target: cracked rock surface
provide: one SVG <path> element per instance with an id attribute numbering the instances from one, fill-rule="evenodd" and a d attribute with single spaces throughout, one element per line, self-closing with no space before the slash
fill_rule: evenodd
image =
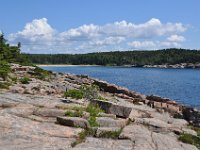
<path id="1" fill-rule="evenodd" d="M 167 114 L 161 114 L 153 109 L 147 108 L 142 105 L 136 107 L 132 103 L 132 108 L 136 111 L 141 111 L 141 109 L 150 115 L 150 118 L 141 118 L 141 116 L 136 116 L 135 121 L 124 127 L 120 135 L 119 139 L 112 139 L 89 137 L 84 141 L 73 148 L 70 145 L 75 141 L 79 134 L 84 129 L 59 125 L 55 123 L 56 119 L 55 116 L 57 115 L 61 116 L 64 111 L 56 106 L 62 106 L 67 108 L 76 104 L 71 103 L 69 104 L 64 103 L 60 98 L 44 96 L 25 95 L 9 93 L 1 93 L 0 97 L 0 149 L 8 150 L 33 149 L 65 149 L 73 149 L 77 150 L 82 149 L 91 149 L 101 150 L 105 149 L 116 150 L 170 150 L 198 150 L 195 146 L 183 143 L 177 140 L 177 136 L 171 128 L 173 127 L 180 130 L 186 128 L 187 123 L 186 121 L 172 118 Z"/>

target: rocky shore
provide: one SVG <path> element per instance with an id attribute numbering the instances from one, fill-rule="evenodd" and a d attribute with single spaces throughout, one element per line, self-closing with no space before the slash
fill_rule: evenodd
<path id="1" fill-rule="evenodd" d="M 142 67 L 147 68 L 180 68 L 185 69 L 183 68 L 191 69 L 200 68 L 200 63 L 192 64 L 194 63 L 180 63 L 182 64 L 177 64 L 171 65 L 167 64 L 159 65 L 145 65 Z"/>
<path id="2" fill-rule="evenodd" d="M 11 65 L 12 71 L 9 75 L 6 82 L 1 79 L 1 84 L 8 82 L 13 82 L 7 89 L 0 89 L 0 149 L 8 150 L 25 149 L 66 150 L 70 149 L 79 150 L 106 150 L 104 149 L 116 150 L 199 150 L 196 146 L 184 142 L 179 138 L 185 134 L 190 135 L 200 140 L 198 133 L 194 130 L 200 127 L 200 111 L 195 109 L 178 104 L 174 101 L 156 96 L 151 95 L 147 96 L 140 93 L 134 92 L 122 87 L 83 75 L 66 74 L 58 73 L 49 73 L 48 76 L 41 76 L 44 74 L 36 72 L 36 67 L 21 66 L 15 64 Z M 66 91 L 80 91 L 85 84 L 87 95 L 81 98 L 74 98 L 65 95 Z"/>

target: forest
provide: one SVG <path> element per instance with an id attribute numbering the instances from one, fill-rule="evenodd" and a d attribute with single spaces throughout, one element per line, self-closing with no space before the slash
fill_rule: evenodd
<path id="1" fill-rule="evenodd" d="M 171 49 L 156 50 L 148 51 L 150 50 L 136 51 L 125 51 L 103 52 L 99 53 L 77 54 L 22 54 L 25 56 L 33 63 L 36 64 L 66 64 L 81 65 L 79 64 L 88 65 L 86 64 L 93 65 L 107 65 L 114 66 L 131 65 L 138 66 L 149 65 L 153 65 L 170 64 L 170 65 L 182 63 L 195 63 L 200 62 L 200 51 L 198 50 L 182 49 L 173 48 L 169 48 Z"/>

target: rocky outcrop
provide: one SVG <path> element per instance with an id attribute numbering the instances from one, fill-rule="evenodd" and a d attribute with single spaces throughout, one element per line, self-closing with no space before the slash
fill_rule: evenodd
<path id="1" fill-rule="evenodd" d="M 173 115 L 182 113 L 182 105 L 178 104 L 174 101 L 166 98 L 163 98 L 158 96 L 150 95 L 152 96 L 147 96 L 146 99 L 148 99 L 144 102 L 148 103 L 146 104 L 154 108 L 156 108 L 160 109 L 160 108 L 166 111 L 171 113 Z"/>
<path id="2" fill-rule="evenodd" d="M 130 91 L 126 88 L 118 86 L 114 84 L 110 84 L 105 81 L 94 79 L 93 85 L 94 84 L 100 87 L 101 90 L 105 92 L 120 94 L 124 94 L 131 97 L 136 98 L 144 99 L 145 97 L 145 95 L 138 93 Z"/>
<path id="3" fill-rule="evenodd" d="M 131 112 L 132 108 L 124 106 L 122 106 L 106 101 L 96 100 L 92 100 L 91 103 L 95 105 L 97 105 L 107 113 L 112 114 L 113 114 L 119 117 L 128 118 Z"/>
<path id="4" fill-rule="evenodd" d="M 173 149 L 186 150 L 197 150 L 193 145 L 185 144 L 178 140 L 179 135 L 183 133 L 188 133 L 197 136 L 196 132 L 188 127 L 188 121 L 194 125 L 199 126 L 199 111 L 195 109 L 187 107 L 183 107 L 172 100 L 155 96 L 146 96 L 106 82 L 90 78 L 86 76 L 67 74 L 53 73 L 49 81 L 39 80 L 30 75 L 31 67 L 27 70 L 13 70 L 17 72 L 17 77 L 28 76 L 32 80 L 27 84 L 23 84 L 18 81 L 8 90 L 1 91 L 0 96 L 0 149 L 14 150 L 19 149 L 64 149 L 68 150 L 73 149 L 101 150 L 107 149 L 114 150 L 169 150 Z M 95 84 L 99 86 L 102 91 L 98 91 L 104 100 L 94 99 L 90 100 L 86 98 L 77 100 L 69 98 L 63 98 L 63 94 L 66 90 L 79 88 L 81 84 Z M 105 112 L 93 115 L 91 111 L 95 112 L 96 110 L 87 111 L 87 107 L 90 103 L 97 105 Z M 174 113 L 178 113 L 183 119 L 172 118 Z M 84 138 L 84 134 L 92 136 L 81 140 L 80 142 L 80 138 Z M 78 144 L 73 148 L 71 147 L 74 143 Z M 69 111 L 68 117 L 64 116 Z M 93 122 L 96 127 L 91 127 Z M 70 116 L 77 116 L 75 117 L 69 117 Z"/>
<path id="5" fill-rule="evenodd" d="M 178 141 L 177 140 L 176 135 L 172 133 L 164 133 L 152 132 L 152 131 L 148 129 L 148 127 L 141 125 L 134 124 L 125 127 L 120 136 L 120 138 L 127 139 L 129 139 L 134 143 L 133 148 L 135 150 L 170 150 L 174 149 L 187 150 L 196 150 L 198 149 L 194 146 L 182 143 Z"/>
<path id="6" fill-rule="evenodd" d="M 200 63 L 192 64 L 194 63 L 179 63 L 181 64 L 168 65 L 170 64 L 156 65 L 145 65 L 141 67 L 150 68 L 180 68 L 181 69 L 186 68 L 190 68 L 195 69 L 196 68 L 200 68 Z"/>

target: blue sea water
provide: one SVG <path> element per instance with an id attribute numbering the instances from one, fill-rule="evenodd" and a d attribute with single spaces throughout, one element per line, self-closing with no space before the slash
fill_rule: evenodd
<path id="1" fill-rule="evenodd" d="M 69 73 L 78 74 L 84 74 L 116 84 L 122 86 L 126 87 L 130 90 L 139 92 L 148 95 L 157 95 L 168 98 L 172 99 L 180 103 L 193 106 L 194 107 L 200 107 L 200 69 L 171 69 L 149 68 L 137 68 L 113 67 L 91 66 L 67 66 L 61 67 L 50 66 L 46 67 L 42 67 L 45 69 L 57 72 Z"/>

